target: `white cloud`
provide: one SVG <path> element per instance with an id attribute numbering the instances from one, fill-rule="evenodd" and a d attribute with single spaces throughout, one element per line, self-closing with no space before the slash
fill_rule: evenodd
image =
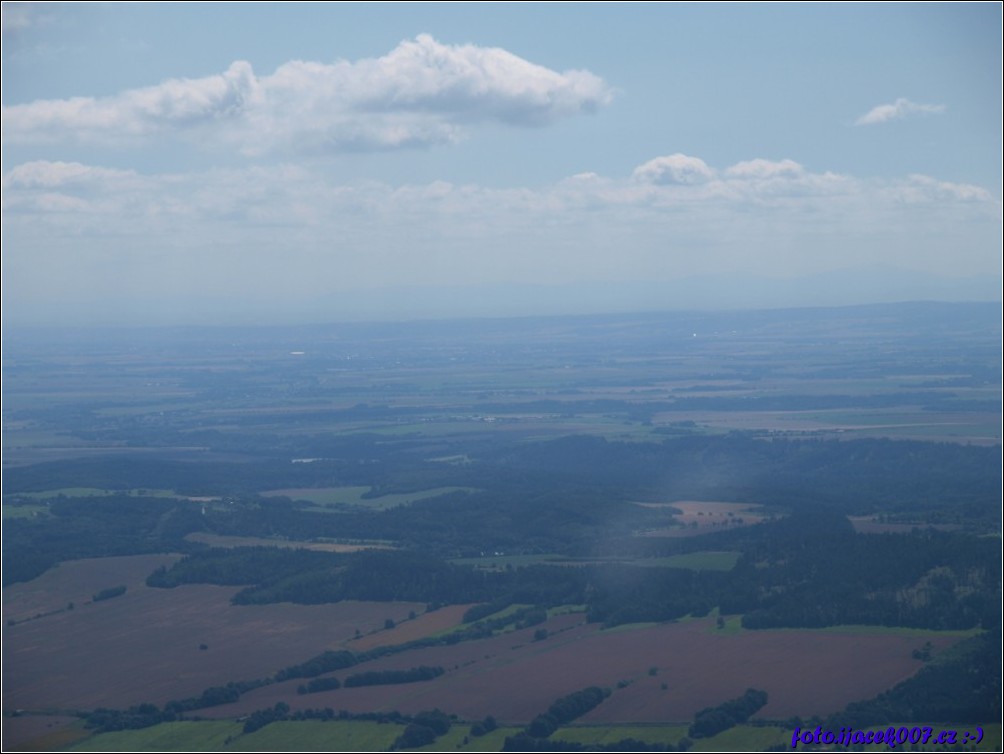
<path id="1" fill-rule="evenodd" d="M 106 184 L 120 178 L 131 178 L 137 175 L 134 171 L 126 171 L 86 165 L 76 162 L 67 162 L 33 161 L 16 166 L 2 177 L 2 185 L 4 189 L 33 188 L 52 188 L 99 182 Z"/>
<path id="2" fill-rule="evenodd" d="M 942 105 L 914 103 L 904 98 L 898 98 L 893 103 L 878 105 L 857 119 L 854 125 L 872 125 L 882 123 L 916 114 L 938 114 L 944 112 L 946 108 Z"/>
<path id="3" fill-rule="evenodd" d="M 902 195 L 907 196 L 914 201 L 926 201 L 932 196 L 940 196 L 948 200 L 984 203 L 993 202 L 993 195 L 984 188 L 968 184 L 940 181 L 928 176 L 917 174 L 909 175 L 908 182 L 903 187 Z"/>
<path id="4" fill-rule="evenodd" d="M 112 284 L 133 292 L 245 297 L 326 296 L 366 287 L 517 282 L 548 284 L 593 280 L 658 280 L 725 270 L 748 274 L 810 274 L 841 266 L 879 262 L 943 274 L 977 274 L 998 264 L 1000 202 L 984 189 L 917 176 L 882 181 L 811 172 L 790 161 L 749 160 L 719 171 L 695 157 L 651 160 L 673 179 L 663 183 L 585 173 L 539 188 L 493 188 L 444 182 L 397 186 L 374 182 L 343 185 L 306 166 L 277 165 L 176 174 L 149 175 L 72 163 L 34 162 L 18 165 L 3 176 L 5 255 L 19 279 L 40 300 L 59 297 L 59 276 L 66 277 L 65 291 L 99 291 Z"/>
<path id="5" fill-rule="evenodd" d="M 32 161 L 15 166 L 2 176 L 7 221 L 18 222 L 17 207 L 30 206 L 37 196 L 107 197 L 109 213 L 122 213 L 116 221 L 122 228 L 133 221 L 127 211 L 142 207 L 149 215 L 162 216 L 180 212 L 204 222 L 224 218 L 239 232 L 257 233 L 256 220 L 268 216 L 268 225 L 296 226 L 309 216 L 322 226 L 336 227 L 353 218 L 397 225 L 432 218 L 449 234 L 450 223 L 472 217 L 474 226 L 486 219 L 502 227 L 514 219 L 508 214 L 533 216 L 532 227 L 542 219 L 561 223 L 564 216 L 574 226 L 576 212 L 584 207 L 609 212 L 625 208 L 651 219 L 677 204 L 699 212 L 705 207 L 745 213 L 750 203 L 780 198 L 777 209 L 797 208 L 793 220 L 804 221 L 803 210 L 825 211 L 835 199 L 853 203 L 860 210 L 898 207 L 905 203 L 950 206 L 978 205 L 997 213 L 1000 203 L 989 190 L 973 185 L 947 182 L 919 174 L 895 180 L 867 180 L 827 172 L 813 173 L 792 161 L 749 160 L 718 171 L 697 157 L 675 155 L 653 159 L 638 167 L 630 179 L 605 177 L 592 172 L 579 173 L 545 187 L 504 189 L 441 181 L 396 186 L 379 182 L 340 184 L 304 165 L 274 165 L 171 174 L 148 174 L 69 162 Z M 657 179 L 669 172 L 671 178 L 660 183 L 642 180 L 652 171 Z M 142 222 L 135 227 L 145 233 Z"/>
<path id="6" fill-rule="evenodd" d="M 774 161 L 758 158 L 752 160 L 740 162 L 726 169 L 726 175 L 733 178 L 748 179 L 790 178 L 803 176 L 804 168 L 798 163 L 789 159 L 784 159 L 780 161 Z"/>
<path id="7" fill-rule="evenodd" d="M 348 70 L 340 69 L 337 84 L 357 85 L 352 95 L 359 108 L 366 110 L 435 112 L 472 120 L 493 119 L 520 125 L 547 123 L 557 118 L 595 109 L 610 101 L 611 93 L 601 79 L 586 71 L 573 70 L 559 73 L 527 61 L 500 48 L 483 48 L 472 45 L 450 46 L 440 44 L 428 35 L 419 35 L 416 40 L 403 42 L 388 55 L 374 61 L 362 61 Z"/>
<path id="8" fill-rule="evenodd" d="M 637 167 L 633 173 L 634 180 L 659 185 L 691 185 L 704 183 L 714 178 L 714 171 L 700 158 L 689 156 L 679 153 L 657 157 Z"/>
<path id="9" fill-rule="evenodd" d="M 499 48 L 442 45 L 427 34 L 402 43 L 382 58 L 327 64 L 299 61 L 285 63 L 269 76 L 257 77 L 248 62 L 235 61 L 225 73 L 198 79 L 178 79 L 104 98 L 81 97 L 40 101 L 3 108 L 4 139 L 13 143 L 53 143 L 80 142 L 120 145 L 123 139 L 143 143 L 153 136 L 180 134 L 203 140 L 208 135 L 248 152 L 394 149 L 452 142 L 461 137 L 468 125 L 489 120 L 519 126 L 538 126 L 601 107 L 611 101 L 612 91 L 600 78 L 586 71 L 571 70 L 561 73 L 539 66 Z"/>
<path id="10" fill-rule="evenodd" d="M 237 61 L 223 74 L 197 79 L 173 79 L 156 86 L 128 91 L 114 97 L 102 98 L 81 97 L 59 100 L 42 100 L 3 108 L 5 140 L 12 142 L 70 142 L 77 141 L 116 145 L 124 138 L 134 139 L 237 117 L 258 98 L 258 83 L 248 62 Z"/>

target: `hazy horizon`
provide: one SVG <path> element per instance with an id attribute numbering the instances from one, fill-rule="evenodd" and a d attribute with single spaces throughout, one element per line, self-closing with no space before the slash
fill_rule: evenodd
<path id="1" fill-rule="evenodd" d="M 814 290 L 804 290 L 801 295 L 776 303 L 739 297 L 731 302 L 716 300 L 713 305 L 704 305 L 694 298 L 682 300 L 676 305 L 664 305 L 656 295 L 632 296 L 641 286 L 627 287 L 593 298 L 591 307 L 582 303 L 588 295 L 597 291 L 584 288 L 574 291 L 572 296 L 562 296 L 560 288 L 497 286 L 493 287 L 444 290 L 435 288 L 387 290 L 377 295 L 355 294 L 337 302 L 307 302 L 299 307 L 245 309 L 231 308 L 207 309 L 191 302 L 170 304 L 163 309 L 146 307 L 140 316 L 125 321 L 110 310 L 105 315 L 93 310 L 88 318 L 71 322 L 61 317 L 28 319 L 5 315 L 4 330 L 19 329 L 107 328 L 212 327 L 251 327 L 333 325 L 348 323 L 389 323 L 398 322 L 496 320 L 528 318 L 610 316 L 639 314 L 667 314 L 748 312 L 851 308 L 919 304 L 945 304 L 1002 305 L 999 294 L 978 298 L 915 296 L 881 299 L 865 297 L 855 300 L 831 301 Z M 455 297 L 443 304 L 443 295 L 463 294 L 463 302 Z M 799 281 L 787 281 L 788 286 L 795 287 Z"/>

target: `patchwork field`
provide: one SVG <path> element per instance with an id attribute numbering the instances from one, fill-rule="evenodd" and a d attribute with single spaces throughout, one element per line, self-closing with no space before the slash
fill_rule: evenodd
<path id="1" fill-rule="evenodd" d="M 559 699 L 590 686 L 610 688 L 610 697 L 554 736 L 584 743 L 613 743 L 626 737 L 677 745 L 700 710 L 763 688 L 769 699 L 750 724 L 693 743 L 696 751 L 791 747 L 781 719 L 829 715 L 856 701 L 876 719 L 999 718 L 1000 447 L 1000 398 L 1000 305 L 903 305 L 789 311 L 660 313 L 472 321 L 54 332 L 9 331 L 4 359 L 4 443 L 3 750 L 387 750 L 404 726 L 367 720 L 281 720 L 248 733 L 275 704 L 367 715 L 441 709 L 459 720 L 430 750 L 492 750 Z M 320 676 L 399 682 L 298 694 L 306 678 L 270 682 L 282 668 L 312 673 L 306 662 L 331 649 L 378 657 Z M 106 729 L 169 720 L 176 711 L 128 708 L 201 696 L 181 720 L 91 737 L 80 716 L 103 706 Z M 166 581 L 186 586 L 153 590 L 145 578 L 183 556 L 196 555 Z M 490 714 L 502 725 L 486 737 L 469 736 L 471 724 Z M 243 584 L 257 584 L 257 606 L 231 604 Z M 487 605 L 480 628 L 461 624 L 470 604 Z M 790 628 L 746 631 L 746 622 Z M 436 646 L 402 648 L 435 636 Z"/>
<path id="2" fill-rule="evenodd" d="M 322 721 L 277 722 L 249 734 L 242 734 L 243 723 L 220 721 L 209 721 L 165 723 L 147 729 L 107 733 L 99 735 L 70 747 L 71 751 L 387 751 L 403 730 L 403 725 L 365 721 Z M 501 751 L 505 737 L 517 734 L 520 729 L 501 727 L 482 737 L 469 737 L 469 725 L 458 723 L 432 745 L 408 751 Z"/>
<path id="3" fill-rule="evenodd" d="M 395 709 L 408 713 L 438 707 L 474 720 L 491 713 L 504 722 L 526 722 L 560 696 L 592 684 L 622 687 L 582 721 L 604 723 L 681 721 L 752 686 L 767 689 L 771 699 L 760 715 L 774 718 L 829 713 L 854 700 L 874 695 L 916 672 L 922 664 L 910 654 L 928 640 L 937 653 L 957 641 L 961 634 L 871 629 L 749 631 L 716 629 L 711 618 L 607 631 L 585 622 L 582 612 L 553 616 L 545 625 L 549 637 L 535 642 L 533 628 L 455 645 L 411 650 L 356 666 L 353 672 L 431 665 L 444 667 L 447 673 L 431 682 L 338 690 L 302 696 L 296 694 L 297 681 L 275 684 L 245 694 L 237 703 L 203 710 L 206 717 L 233 717 L 284 701 L 295 709 L 327 706 L 358 712 Z M 4 645 L 4 695 L 7 708 L 90 709 L 100 706 L 123 707 L 145 701 L 161 704 L 231 681 L 262 677 L 339 645 L 361 650 L 438 633 L 458 624 L 465 607 L 456 605 L 426 615 L 421 604 L 348 602 L 318 606 L 282 604 L 248 607 L 228 603 L 236 589 L 203 585 L 164 590 L 147 588 L 142 580 L 154 567 L 171 562 L 177 556 L 138 556 L 66 562 L 37 580 L 5 589 L 5 620 L 25 621 L 6 626 Z M 119 584 L 128 586 L 124 596 L 89 604 L 92 593 Z M 388 617 L 398 625 L 390 631 L 382 630 Z M 811 662 L 813 674 L 796 671 Z"/>
<path id="4" fill-rule="evenodd" d="M 417 649 L 354 666 L 351 673 L 426 665 L 443 667 L 447 673 L 432 681 L 400 685 L 341 689 L 302 696 L 296 694 L 297 681 L 275 684 L 248 693 L 237 703 L 205 710 L 207 717 L 234 717 L 284 701 L 294 709 L 330 707 L 354 712 L 398 710 L 407 714 L 437 707 L 473 720 L 491 714 L 504 723 L 526 723 L 559 697 L 590 685 L 616 687 L 615 694 L 581 720 L 593 723 L 647 723 L 691 720 L 696 711 L 742 694 L 750 686 L 766 689 L 771 699 L 758 715 L 768 718 L 821 715 L 839 710 L 849 702 L 876 694 L 915 673 L 922 664 L 910 654 L 929 640 L 937 653 L 960 639 L 959 634 L 875 632 L 863 628 L 859 633 L 827 630 L 719 631 L 711 618 L 604 631 L 596 624 L 586 624 L 581 613 L 553 617 L 545 624 L 550 636 L 535 642 L 533 628 L 452 646 Z M 816 670 L 811 674 L 798 671 L 809 663 Z"/>
<path id="5" fill-rule="evenodd" d="M 5 627 L 3 647 L 3 681 L 5 709 L 93 709 L 100 706 L 120 708 L 147 701 L 157 704 L 202 693 L 204 689 L 231 681 L 263 677 L 353 638 L 357 630 L 364 634 L 383 629 L 385 620 L 404 621 L 412 611 L 424 612 L 424 604 L 347 602 L 314 606 L 279 604 L 260 606 L 233 606 L 229 601 L 238 588 L 197 585 L 165 590 L 146 587 L 142 580 L 159 564 L 173 561 L 173 556 L 137 556 L 64 563 L 33 582 L 14 585 L 4 590 L 4 620 L 21 619 L 76 600 L 75 608 Z M 94 591 L 120 584 L 129 587 L 122 597 L 85 605 Z"/>
<path id="6" fill-rule="evenodd" d="M 81 742 L 71 747 L 69 751 L 220 751 L 226 749 L 229 740 L 242 733 L 243 724 L 233 721 L 180 721 L 157 725 L 146 729 L 119 731 L 103 734 Z"/>

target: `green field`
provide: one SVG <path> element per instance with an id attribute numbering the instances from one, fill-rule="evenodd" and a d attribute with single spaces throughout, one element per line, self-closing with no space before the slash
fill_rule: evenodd
<path id="1" fill-rule="evenodd" d="M 99 734 L 72 747 L 71 751 L 351 751 L 387 751 L 404 727 L 367 721 L 322 721 L 316 720 L 275 722 L 249 734 L 243 734 L 243 723 L 230 720 L 217 721 L 179 722 L 164 723 L 140 730 L 122 731 Z"/>
<path id="2" fill-rule="evenodd" d="M 440 752 L 445 751 L 473 751 L 494 752 L 501 751 L 506 737 L 513 736 L 520 732 L 521 728 L 501 727 L 481 737 L 470 736 L 470 725 L 466 723 L 455 723 L 447 733 L 437 739 L 434 743 L 427 746 L 408 750 L 415 751 Z"/>
<path id="3" fill-rule="evenodd" d="M 627 725 L 619 726 L 597 725 L 573 725 L 560 728 L 552 735 L 553 739 L 575 743 L 608 745 L 630 738 L 649 743 L 662 743 L 676 746 L 681 739 L 687 736 L 688 725 Z"/>
<path id="4" fill-rule="evenodd" d="M 389 749 L 405 727 L 396 724 L 346 720 L 330 721 L 308 720 L 298 722 L 286 721 L 274 722 L 250 734 L 243 735 L 231 742 L 229 749 L 239 751 L 384 751 Z"/>
<path id="5" fill-rule="evenodd" d="M 100 734 L 87 739 L 70 748 L 70 751 L 218 751 L 225 748 L 228 740 L 240 735 L 244 725 L 231 720 L 190 722 L 186 721 L 163 723 L 145 729 L 120 731 Z"/>
<path id="6" fill-rule="evenodd" d="M 17 518 L 32 518 L 36 516 L 48 515 L 48 508 L 44 505 L 2 505 L 2 518 L 6 519 Z"/>
<path id="7" fill-rule="evenodd" d="M 176 722 L 165 723 L 139 730 L 113 732 L 96 735 L 68 749 L 72 751 L 361 751 L 387 751 L 404 729 L 403 725 L 370 721 L 344 720 L 325 721 L 315 720 L 274 722 L 250 734 L 243 734 L 243 723 L 227 720 L 223 721 Z M 465 723 L 457 723 L 433 744 L 415 751 L 459 750 L 464 751 L 500 751 L 506 736 L 516 735 L 520 728 L 500 728 L 482 737 L 469 736 L 470 726 Z"/>
<path id="8" fill-rule="evenodd" d="M 139 489 L 117 490 L 86 487 L 69 487 L 37 492 L 18 493 L 23 497 L 39 500 L 47 500 L 56 498 L 61 496 L 70 498 L 77 497 L 103 497 L 115 495 L 121 495 L 151 497 L 175 497 L 176 493 L 171 490 L 155 489 Z"/>
<path id="9" fill-rule="evenodd" d="M 413 503 L 417 501 L 449 493 L 475 490 L 465 487 L 443 487 L 408 493 L 390 494 L 369 498 L 363 497 L 373 490 L 368 486 L 346 486 L 311 489 L 281 489 L 262 492 L 263 496 L 285 496 L 295 500 L 303 500 L 323 508 L 329 506 L 343 505 L 360 506 L 375 510 L 382 510 Z"/>
<path id="10" fill-rule="evenodd" d="M 741 556 L 741 552 L 731 551 L 702 551 L 698 552 L 687 553 L 660 558 L 639 559 L 631 563 L 635 566 L 666 567 L 692 570 L 729 571 L 733 569 Z"/>
<path id="11" fill-rule="evenodd" d="M 20 493 L 24 497 L 40 500 L 47 500 L 61 496 L 70 497 L 93 497 L 106 496 L 114 494 L 112 490 L 84 487 L 75 487 L 73 488 L 63 488 L 36 492 Z"/>
<path id="12" fill-rule="evenodd" d="M 740 725 L 724 731 L 710 738 L 694 739 L 692 750 L 712 752 L 719 751 L 764 751 L 771 747 L 775 747 L 786 744 L 790 750 L 791 740 L 791 731 L 783 728 Z"/>

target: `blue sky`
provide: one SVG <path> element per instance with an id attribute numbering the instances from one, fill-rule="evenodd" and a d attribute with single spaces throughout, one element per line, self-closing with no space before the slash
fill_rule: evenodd
<path id="1" fill-rule="evenodd" d="M 841 304 L 912 299 L 998 299 L 1001 285 L 1001 4 L 371 4 L 3 4 L 3 292 L 5 321 L 25 324 L 278 322 L 647 309 Z"/>

